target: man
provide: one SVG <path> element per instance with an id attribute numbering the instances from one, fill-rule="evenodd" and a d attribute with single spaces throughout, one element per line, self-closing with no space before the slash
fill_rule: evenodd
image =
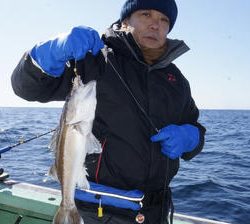
<path id="1" fill-rule="evenodd" d="M 56 100 L 64 100 L 69 92 L 72 85 L 71 81 L 74 74 L 73 70 L 75 63 L 85 84 L 91 80 L 97 80 L 97 100 L 96 115 L 93 127 L 93 133 L 103 145 L 103 150 L 101 154 L 89 155 L 86 160 L 90 180 L 94 182 L 124 190 L 139 190 L 144 193 L 143 206 L 139 211 L 115 208 L 111 206 L 104 207 L 105 215 L 98 219 L 91 209 L 92 203 L 85 206 L 85 202 L 79 202 L 79 208 L 82 212 L 85 223 L 148 223 L 152 224 L 167 223 L 167 217 L 171 202 L 171 193 L 168 185 L 179 169 L 179 158 L 189 160 L 195 156 L 202 150 L 204 143 L 205 128 L 198 122 L 199 112 L 191 95 L 189 84 L 176 66 L 171 62 L 189 49 L 183 41 L 166 39 L 166 35 L 173 29 L 177 15 L 177 7 L 174 0 L 127 0 L 122 7 L 119 21 L 111 26 L 101 40 L 96 30 L 86 27 L 75 27 L 69 34 L 38 44 L 26 53 L 13 73 L 12 78 L 12 83 L 15 93 L 26 100 L 44 102 Z"/>

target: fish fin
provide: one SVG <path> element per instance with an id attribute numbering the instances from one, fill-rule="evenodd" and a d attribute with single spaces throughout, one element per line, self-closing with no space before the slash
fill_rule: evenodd
<path id="1" fill-rule="evenodd" d="M 83 121 L 81 121 L 73 124 L 69 124 L 69 125 L 73 125 L 74 129 L 81 133 L 82 135 L 86 135 L 86 134 L 88 131 L 89 126 L 87 122 Z"/>
<path id="2" fill-rule="evenodd" d="M 45 183 L 51 178 L 49 175 L 49 170 L 45 175 L 45 176 L 42 181 Z"/>
<path id="3" fill-rule="evenodd" d="M 78 131 L 81 135 L 86 136 L 90 135 L 88 134 L 91 133 L 92 129 L 92 123 L 84 121 L 80 121 L 80 122 L 73 124 L 72 125 L 76 131 Z M 71 125 L 70 123 L 69 125 Z"/>
<path id="4" fill-rule="evenodd" d="M 98 154 L 102 152 L 102 148 L 100 143 L 98 139 L 96 138 L 92 132 L 89 134 L 88 135 L 86 145 L 86 150 L 87 154 L 97 153 Z"/>
<path id="5" fill-rule="evenodd" d="M 57 212 L 54 217 L 53 222 L 53 224 L 69 223 L 76 224 L 84 224 L 84 222 L 82 218 L 78 212 L 77 208 L 75 206 L 71 208 L 65 208 L 64 206 L 60 206 Z"/>
<path id="6" fill-rule="evenodd" d="M 50 176 L 57 181 L 59 181 L 57 173 L 57 170 L 55 164 L 53 164 L 49 170 L 48 173 L 49 177 Z"/>
<path id="7" fill-rule="evenodd" d="M 60 129 L 61 128 L 57 127 L 54 132 L 51 138 L 51 140 L 48 146 L 49 149 L 55 152 L 56 151 L 56 147 L 59 133 Z"/>
<path id="8" fill-rule="evenodd" d="M 82 189 L 89 189 L 90 187 L 89 183 L 87 179 L 88 174 L 86 169 L 84 166 L 79 173 L 77 182 L 77 186 Z"/>

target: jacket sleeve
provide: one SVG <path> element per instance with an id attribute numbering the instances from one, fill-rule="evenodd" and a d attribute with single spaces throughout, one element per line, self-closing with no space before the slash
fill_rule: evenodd
<path id="1" fill-rule="evenodd" d="M 26 52 L 13 72 L 11 79 L 12 87 L 16 95 L 26 100 L 31 101 L 47 102 L 52 101 L 60 101 L 64 100 L 69 91 L 71 87 L 71 80 L 73 76 L 73 69 L 66 68 L 63 75 L 59 78 L 55 78 L 50 76 L 45 73 L 38 67 L 33 63 L 31 58 L 27 52 Z"/>
<path id="2" fill-rule="evenodd" d="M 51 101 L 63 101 L 66 97 L 70 91 L 72 86 L 72 80 L 74 76 L 74 61 L 71 61 L 65 68 L 64 72 L 61 77 L 56 78 L 52 77 L 45 73 L 37 66 L 33 62 L 28 52 L 26 52 L 13 72 L 11 79 L 12 87 L 16 95 L 26 100 L 31 101 L 36 101 L 44 103 Z M 96 78 L 98 74 L 98 66 L 96 66 L 96 59 L 89 53 L 84 60 L 80 60 L 76 67 L 79 67 L 80 72 L 78 72 L 82 78 L 85 83 Z"/>
<path id="3" fill-rule="evenodd" d="M 196 148 L 190 152 L 185 153 L 182 155 L 182 159 L 186 160 L 190 160 L 202 151 L 204 145 L 205 139 L 205 134 L 206 130 L 204 126 L 203 126 L 198 122 L 199 116 L 199 111 L 191 95 L 191 93 L 188 81 L 186 81 L 187 93 L 187 101 L 183 114 L 182 122 L 191 124 L 195 126 L 199 129 L 200 139 L 198 144 Z"/>

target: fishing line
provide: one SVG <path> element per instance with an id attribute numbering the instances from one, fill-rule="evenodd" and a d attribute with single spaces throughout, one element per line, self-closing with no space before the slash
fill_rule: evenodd
<path id="1" fill-rule="evenodd" d="M 159 130 L 156 126 L 152 120 L 148 115 L 147 113 L 141 105 L 137 98 L 136 98 L 131 90 L 120 74 L 119 72 L 110 60 L 107 55 L 108 49 L 106 49 L 106 48 L 102 51 L 104 56 L 107 61 L 111 66 L 115 72 L 115 73 L 118 77 L 127 91 L 134 101 L 137 106 L 143 114 L 144 116 L 147 120 L 151 126 L 158 134 Z"/>
<path id="2" fill-rule="evenodd" d="M 54 132 L 57 129 L 52 129 L 44 133 L 40 134 L 37 135 L 31 138 L 24 140 L 26 139 L 23 139 L 16 143 L 2 148 L 0 148 L 0 156 L 1 158 L 1 154 L 7 152 L 13 148 L 23 144 L 31 141 L 35 139 L 37 139 L 50 133 Z"/>

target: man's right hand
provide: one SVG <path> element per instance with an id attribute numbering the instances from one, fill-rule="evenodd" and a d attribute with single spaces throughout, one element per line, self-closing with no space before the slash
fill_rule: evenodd
<path id="1" fill-rule="evenodd" d="M 65 67 L 65 63 L 69 60 L 73 59 L 78 60 L 85 58 L 86 53 L 90 51 L 94 55 L 96 55 L 100 49 L 104 47 L 104 43 L 100 38 L 98 32 L 93 29 L 89 27 L 84 26 L 80 26 L 72 29 L 70 33 L 65 34 L 61 35 L 54 39 L 35 45 L 32 49 L 30 53 L 31 56 L 41 68 L 44 71 L 48 74 L 54 77 L 59 77 L 63 72 Z"/>

